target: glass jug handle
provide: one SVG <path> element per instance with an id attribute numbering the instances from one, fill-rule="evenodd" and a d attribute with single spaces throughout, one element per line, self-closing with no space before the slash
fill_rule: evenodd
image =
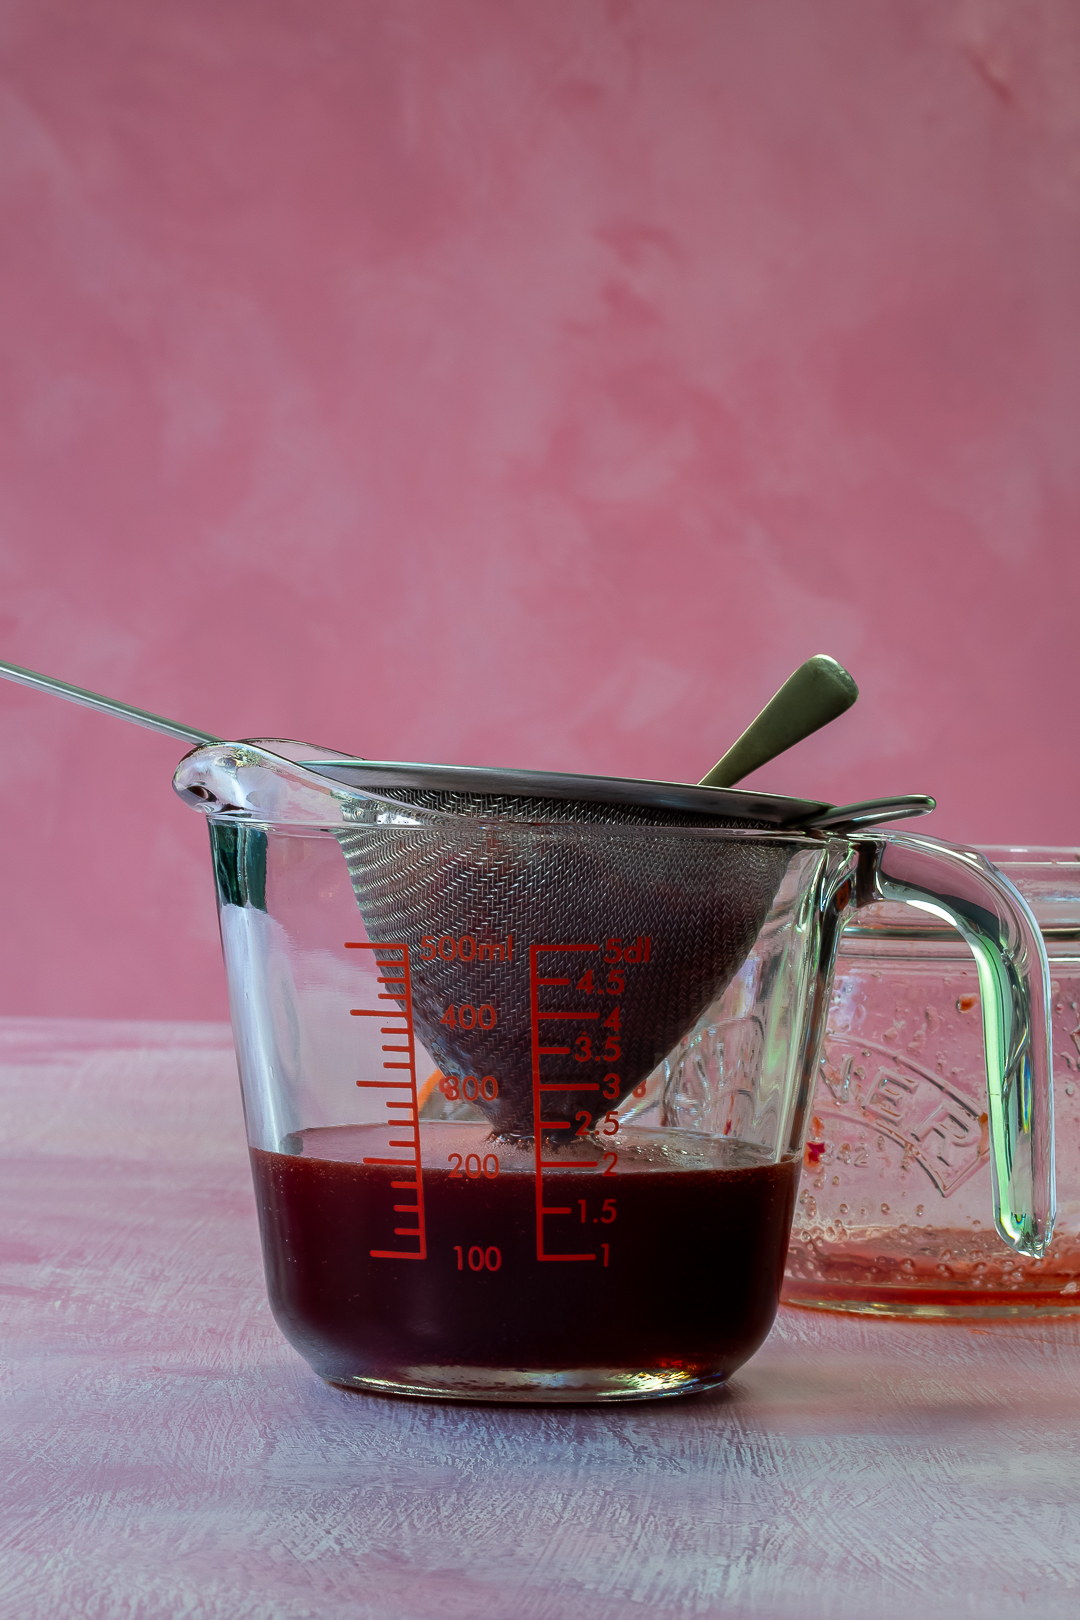
<path id="1" fill-rule="evenodd" d="M 857 907 L 881 900 L 902 901 L 950 923 L 961 933 L 976 959 L 981 997 L 989 1106 L 989 1126 L 995 1222 L 999 1234 L 1016 1252 L 1042 1257 L 1052 1237 L 1056 1208 L 1054 1170 L 1049 968 L 1039 926 L 1019 891 L 981 855 L 922 836 L 905 834 L 851 835 L 858 854 L 855 903 Z"/>

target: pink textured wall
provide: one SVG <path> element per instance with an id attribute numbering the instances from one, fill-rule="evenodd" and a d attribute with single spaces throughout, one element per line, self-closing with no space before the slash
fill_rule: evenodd
<path id="1" fill-rule="evenodd" d="M 1080 373 L 1080 10 L 1069 0 L 320 0 L 7 0 L 0 18 L 0 460 L 0 655 L 230 735 L 284 733 L 367 754 L 697 778 L 801 658 L 825 649 L 850 664 L 864 691 L 851 716 L 759 776 L 763 786 L 842 800 L 895 791 L 933 791 L 942 807 L 926 828 L 959 839 L 1078 843 L 1076 722 Z M 170 794 L 175 745 L 6 685 L 0 688 L 1 1011 L 214 1018 L 225 1013 L 203 825 Z"/>

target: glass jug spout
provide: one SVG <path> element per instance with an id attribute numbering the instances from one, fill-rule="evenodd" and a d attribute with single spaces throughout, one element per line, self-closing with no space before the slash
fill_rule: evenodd
<path id="1" fill-rule="evenodd" d="M 857 856 L 855 907 L 879 901 L 902 901 L 954 926 L 975 956 L 981 998 L 988 1093 L 988 1128 L 996 1230 L 1016 1252 L 1038 1258 L 1044 1254 L 1053 1233 L 1055 1210 L 1049 968 L 1037 921 L 1017 889 L 981 855 L 914 834 L 853 835 Z"/>

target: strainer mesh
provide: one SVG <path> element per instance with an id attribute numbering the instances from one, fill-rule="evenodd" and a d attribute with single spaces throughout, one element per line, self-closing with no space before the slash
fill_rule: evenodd
<path id="1" fill-rule="evenodd" d="M 390 790 L 381 797 L 454 818 L 416 825 L 363 824 L 337 834 L 369 939 L 408 942 L 413 963 L 413 1013 L 416 1033 L 445 1075 L 495 1076 L 499 1094 L 477 1100 L 497 1133 L 516 1137 L 534 1132 L 529 945 L 597 945 L 597 952 L 545 954 L 542 974 L 569 982 L 545 989 L 545 1006 L 599 1014 L 587 1049 L 576 1039 L 584 1024 L 566 1021 L 575 1036 L 565 1057 L 545 1056 L 544 1082 L 597 1088 L 546 1093 L 543 1118 L 577 1124 L 586 1109 L 597 1122 L 652 1071 L 741 967 L 765 920 L 791 853 L 780 842 L 686 836 L 686 827 L 753 828 L 755 823 L 693 816 L 659 807 L 426 790 Z M 447 1023 L 447 1009 L 468 999 L 496 1009 L 493 1028 Z M 442 939 L 474 941 L 471 963 L 445 959 L 430 942 Z M 566 1044 L 549 1022 L 542 1036 L 549 1045 Z M 618 836 L 619 827 L 653 829 L 651 835 Z"/>

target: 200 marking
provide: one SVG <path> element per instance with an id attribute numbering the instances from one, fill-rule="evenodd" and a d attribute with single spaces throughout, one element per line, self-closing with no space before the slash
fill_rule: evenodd
<path id="1" fill-rule="evenodd" d="M 460 1153 L 448 1154 L 448 1162 L 452 1167 L 449 1179 L 459 1179 L 464 1176 L 470 1179 L 486 1178 L 493 1179 L 499 1175 L 499 1160 L 495 1154 L 489 1153 L 482 1158 L 477 1154 L 469 1154 L 463 1157 Z"/>

